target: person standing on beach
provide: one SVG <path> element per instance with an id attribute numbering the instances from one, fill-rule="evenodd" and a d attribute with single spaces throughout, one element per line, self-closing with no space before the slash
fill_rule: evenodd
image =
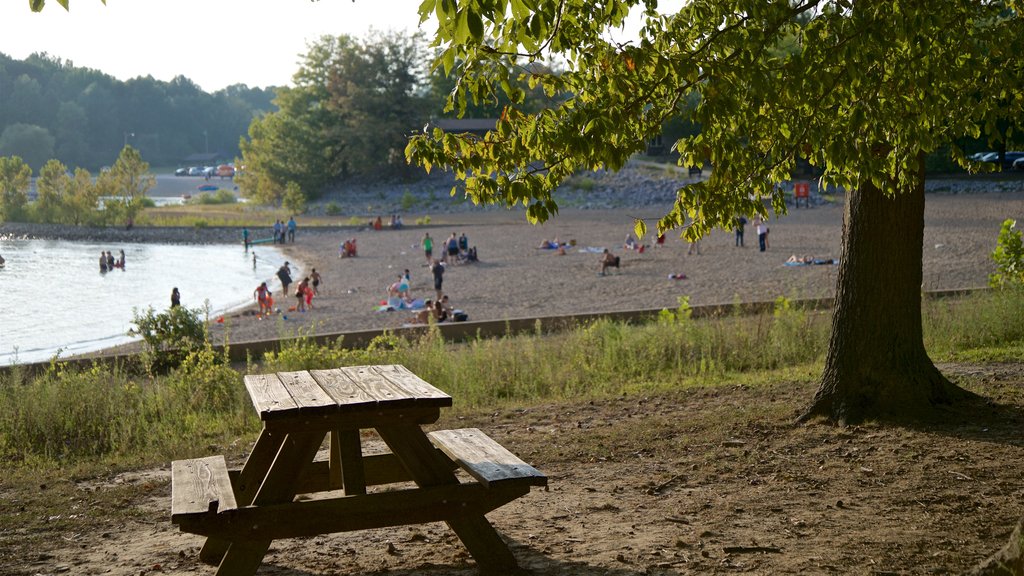
<path id="1" fill-rule="evenodd" d="M 282 229 L 281 222 L 278 218 L 275 222 L 273 226 L 274 242 L 276 244 L 281 240 L 282 236 Z"/>
<path id="2" fill-rule="evenodd" d="M 445 263 L 457 264 L 458 259 L 459 250 L 458 245 L 458 240 L 456 232 L 452 232 L 446 243 L 446 249 L 443 258 L 445 258 Z"/>
<path id="3" fill-rule="evenodd" d="M 767 248 L 767 241 L 768 227 L 762 218 L 759 216 L 755 218 L 755 229 L 758 236 L 759 248 L 759 252 L 765 252 Z"/>
<path id="4" fill-rule="evenodd" d="M 744 231 L 747 220 L 744 216 L 740 215 L 735 218 L 735 247 L 744 247 Z"/>
<path id="5" fill-rule="evenodd" d="M 433 259 L 431 270 L 434 280 L 434 285 L 437 295 L 437 299 L 441 299 L 443 295 L 442 284 L 443 286 L 443 275 L 445 271 L 445 265 L 437 259 Z"/>
<path id="6" fill-rule="evenodd" d="M 259 305 L 259 316 L 268 315 L 272 312 L 272 308 L 273 302 L 271 294 L 266 282 L 262 282 L 254 291 L 254 297 L 257 301 Z"/>
<path id="7" fill-rule="evenodd" d="M 293 216 L 290 216 L 289 220 L 287 223 L 288 243 L 294 243 L 295 238 L 295 234 L 297 226 Z"/>
<path id="8" fill-rule="evenodd" d="M 170 298 L 171 302 L 171 308 L 180 306 L 180 294 L 178 288 L 174 287 L 171 294 Z"/>
<path id="9" fill-rule="evenodd" d="M 429 235 L 429 233 L 425 233 L 422 243 L 426 260 L 428 266 L 432 265 L 433 260 L 432 256 L 433 240 Z"/>
<path id="10" fill-rule="evenodd" d="M 105 251 L 101 253 L 99 260 L 99 264 L 100 272 L 103 273 L 107 272 L 107 262 L 106 255 Z"/>
<path id="11" fill-rule="evenodd" d="M 292 279 L 290 273 L 289 264 L 290 263 L 286 261 L 279 269 L 277 272 L 277 275 L 280 280 L 283 288 L 283 292 L 286 296 L 288 293 L 288 286 L 292 283 Z"/>
<path id="12" fill-rule="evenodd" d="M 243 227 L 242 233 L 243 237 L 243 243 L 245 251 L 248 251 L 250 243 L 249 240 L 249 232 L 247 227 Z"/>

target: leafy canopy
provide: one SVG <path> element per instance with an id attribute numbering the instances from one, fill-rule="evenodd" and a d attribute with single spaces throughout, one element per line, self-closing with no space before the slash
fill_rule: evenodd
<path id="1" fill-rule="evenodd" d="M 995 124 L 1003 118 L 1019 118 L 1024 108 L 1024 29 L 1019 18 L 1020 1 L 938 0 L 924 4 L 907 0 L 881 1 L 692 0 L 674 14 L 659 14 L 656 0 L 423 0 L 420 18 L 438 20 L 436 66 L 461 77 L 450 103 L 458 109 L 474 97 L 501 89 L 513 103 L 505 108 L 495 130 L 481 138 L 433 130 L 410 141 L 406 156 L 430 170 L 435 165 L 452 169 L 472 201 L 526 206 L 530 221 L 543 221 L 558 209 L 551 192 L 577 170 L 618 169 L 669 121 L 678 118 L 702 129 L 675 142 L 682 164 L 709 162 L 715 167 L 709 180 L 681 188 L 674 208 L 657 223 L 658 231 L 687 225 L 685 235 L 692 240 L 715 226 L 727 226 L 735 213 L 765 214 L 764 200 L 784 212 L 783 192 L 776 184 L 787 180 L 799 157 L 823 170 L 822 183 L 852 188 L 869 181 L 891 194 L 911 187 L 918 177 L 918 156 L 948 145 L 956 162 L 973 169 L 957 147 L 957 138 L 1000 133 Z M 512 83 L 514 74 L 550 94 L 568 95 L 558 107 L 530 114 L 521 111 L 522 94 Z M 610 40 L 609 31 L 620 28 L 630 11 L 639 12 L 644 22 L 637 40 L 623 43 Z M 562 62 L 563 73 L 545 72 L 542 63 Z M 696 97 L 696 107 L 685 106 L 686 99 Z"/>

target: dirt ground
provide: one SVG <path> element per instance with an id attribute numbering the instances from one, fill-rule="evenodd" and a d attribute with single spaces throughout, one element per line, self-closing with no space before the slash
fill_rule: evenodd
<path id="1" fill-rule="evenodd" d="M 794 417 L 814 392 L 810 382 L 691 389 L 669 394 L 511 408 L 443 417 L 437 427 L 477 426 L 547 474 L 550 484 L 488 515 L 528 574 L 588 576 L 605 575 L 738 573 L 881 574 L 954 574 L 963 572 L 1002 546 L 1023 510 L 1024 494 L 1020 462 L 1024 456 L 1024 367 L 1020 364 L 939 366 L 948 376 L 989 399 L 964 413 L 929 425 L 900 427 L 873 425 L 842 429 L 821 424 L 793 425 Z M 202 538 L 178 532 L 171 522 L 168 466 L 98 478 L 80 478 L 37 487 L 0 483 L 0 573 L 14 575 L 87 574 L 214 574 L 215 569 L 197 562 Z M 435 524 L 275 541 L 258 574 L 288 576 L 352 574 L 465 576 L 476 573 L 473 561 L 447 526 Z M 232 445 L 207 447 L 239 465 L 251 439 L 241 439 Z M 65 513 L 38 517 L 39 499 L 66 500 Z"/>
<path id="2" fill-rule="evenodd" d="M 1024 363 L 939 366 L 946 375 L 988 399 L 970 410 L 928 425 L 837 428 L 821 424 L 793 425 L 813 394 L 815 373 L 788 382 L 689 389 L 668 394 L 511 407 L 475 413 L 455 410 L 436 424 L 440 428 L 476 426 L 548 475 L 550 485 L 493 512 L 489 517 L 528 574 L 573 576 L 711 573 L 960 574 L 1002 546 L 1024 509 L 1024 431 Z M 732 234 L 721 232 L 702 242 L 701 255 L 686 255 L 687 245 L 675 242 L 637 254 L 619 249 L 634 216 L 655 215 L 567 211 L 546 227 L 528 227 L 519 214 L 500 212 L 444 217 L 444 223 L 425 229 L 438 238 L 465 231 L 481 253 L 481 264 L 452 267 L 444 288 L 475 320 L 671 306 L 684 294 L 697 304 L 831 294 L 835 266 L 783 267 L 789 254 L 839 257 L 842 209 L 835 206 L 798 211 L 771 224 L 770 251 L 758 253 L 752 227 L 748 226 L 745 249 L 735 248 Z M 151 470 L 40 482 L 0 480 L 0 574 L 26 576 L 61 574 L 215 574 L 196 559 L 203 539 L 179 532 L 170 522 L 170 464 Z M 387 284 L 408 266 L 419 295 L 431 293 L 419 243 L 423 227 L 397 232 L 359 232 L 360 258 L 339 260 L 335 251 L 347 232 L 301 236 L 288 250 L 296 261 L 325 273 L 323 296 L 303 321 L 327 332 L 401 325 L 405 314 L 371 312 Z M 352 574 L 463 576 L 476 573 L 473 562 L 450 529 L 441 523 L 274 542 L 258 574 L 288 576 Z M 991 267 L 989 258 L 1002 218 L 1024 216 L 1024 192 L 1011 194 L 941 195 L 928 198 L 924 252 L 925 290 L 983 286 Z M 624 258 L 621 274 L 597 277 L 596 255 L 571 252 L 564 256 L 534 249 L 541 239 L 557 237 L 586 246 L 610 246 Z M 275 336 L 275 328 L 242 314 L 228 319 L 234 341 Z M 254 439 L 241 437 L 229 446 L 204 446 L 203 454 L 223 453 L 240 466 Z M 668 273 L 686 273 L 687 280 L 667 280 Z"/>

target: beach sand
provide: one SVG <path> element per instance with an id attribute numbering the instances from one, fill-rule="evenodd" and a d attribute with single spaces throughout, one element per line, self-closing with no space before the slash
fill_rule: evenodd
<path id="1" fill-rule="evenodd" d="M 834 204 L 790 210 L 788 215 L 770 219 L 769 250 L 759 253 L 753 223 L 746 225 L 745 248 L 738 248 L 733 232 L 717 230 L 700 242 L 700 254 L 687 255 L 689 244 L 670 231 L 663 247 L 650 246 L 642 253 L 623 249 L 623 239 L 632 231 L 634 217 L 654 222 L 669 206 L 610 210 L 563 210 L 545 225 L 529 225 L 521 211 L 486 210 L 440 215 L 428 225 L 410 225 L 399 231 L 346 228 L 307 230 L 300 226 L 296 242 L 283 248 L 292 263 L 296 282 L 316 267 L 324 279 L 312 310 L 306 313 L 288 312 L 296 298 L 275 293 L 282 320 L 258 320 L 251 310 L 231 314 L 213 329 L 214 342 L 220 342 L 227 327 L 230 342 L 246 342 L 312 332 L 323 334 L 401 327 L 413 318 L 410 311 L 378 312 L 374 309 L 386 298 L 386 289 L 406 268 L 410 269 L 412 297 L 434 298 L 433 282 L 420 244 L 425 232 L 435 239 L 435 256 L 440 256 L 440 242 L 452 233 L 466 234 L 479 253 L 480 263 L 448 266 L 443 287 L 455 308 L 465 310 L 471 320 L 496 320 L 582 313 L 677 307 L 680 297 L 688 297 L 692 306 L 748 301 L 769 301 L 781 296 L 797 299 L 833 296 L 838 266 L 825 265 L 790 267 L 783 264 L 791 255 L 839 259 L 843 211 L 841 196 Z M 1024 217 L 1024 191 L 1013 192 L 927 195 L 923 257 L 923 290 L 939 290 L 984 287 L 994 266 L 990 257 L 1003 219 Z M 622 268 L 600 277 L 597 254 L 581 250 L 606 248 L 622 258 Z M 544 239 L 577 242 L 564 255 L 536 248 Z M 339 259 L 338 244 L 352 236 L 358 239 L 359 257 Z M 670 279 L 669 274 L 685 274 L 685 280 Z"/>

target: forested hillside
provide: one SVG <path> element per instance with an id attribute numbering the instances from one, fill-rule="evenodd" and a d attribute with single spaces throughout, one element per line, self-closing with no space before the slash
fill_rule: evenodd
<path id="1" fill-rule="evenodd" d="M 125 144 L 135 147 L 149 164 L 156 166 L 177 165 L 188 155 L 217 151 L 229 157 L 239 155 L 239 138 L 245 135 L 253 118 L 275 109 L 273 88 L 250 88 L 244 85 L 234 85 L 211 94 L 205 92 L 183 75 L 165 83 L 148 76 L 122 81 L 96 70 L 76 67 L 72 62 L 36 53 L 23 60 L 15 60 L 0 52 L 0 156 L 20 156 L 37 172 L 48 159 L 55 158 L 70 168 L 81 167 L 94 171 L 112 164 Z"/>

